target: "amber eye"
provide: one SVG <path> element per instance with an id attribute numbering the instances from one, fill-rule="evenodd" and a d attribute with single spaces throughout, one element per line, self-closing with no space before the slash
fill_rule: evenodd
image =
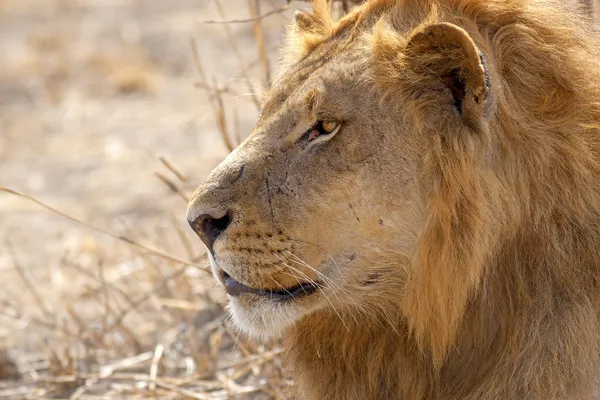
<path id="1" fill-rule="evenodd" d="M 337 122 L 333 121 L 322 121 L 320 122 L 322 131 L 328 134 L 332 133 L 337 127 L 339 125 Z"/>
<path id="2" fill-rule="evenodd" d="M 312 141 L 320 136 L 327 135 L 331 135 L 337 132 L 342 124 L 336 121 L 318 121 L 311 129 L 307 134 L 307 141 Z"/>

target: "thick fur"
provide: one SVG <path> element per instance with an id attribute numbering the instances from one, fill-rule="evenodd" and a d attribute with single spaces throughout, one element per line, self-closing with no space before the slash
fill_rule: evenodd
<path id="1" fill-rule="evenodd" d="M 287 309 L 281 330 L 302 399 L 598 399 L 600 377 L 600 44 L 583 20 L 549 1 L 501 0 L 373 0 L 358 7 L 334 23 L 325 1 L 317 1 L 312 16 L 299 16 L 281 78 L 268 95 L 262 117 L 253 135 L 199 188 L 190 205 L 191 216 L 226 205 L 261 221 L 260 231 L 281 233 L 278 242 L 306 262 L 300 272 L 307 279 L 324 280 L 325 291 L 316 300 L 304 299 Z M 294 139 L 320 116 L 304 116 L 303 110 L 321 107 L 336 103 L 327 114 L 346 122 L 339 134 L 307 156 L 294 147 Z M 267 288 L 274 279 L 280 287 L 294 283 L 283 275 L 248 268 L 258 258 L 251 254 L 239 265 L 228 259 L 218 265 L 234 276 L 248 276 L 244 283 Z M 267 308 L 248 298 L 237 309 L 243 331 L 270 338 L 274 323 L 247 323 Z M 451 70 L 466 86 L 464 109 L 452 108 L 452 94 L 439 75 Z M 240 164 L 255 166 L 246 184 L 256 188 L 267 179 L 265 193 L 225 186 Z M 450 25 L 458 40 L 435 39 L 430 31 Z M 237 231 L 249 232 L 242 217 L 221 247 L 231 249 Z M 268 241 L 243 245 L 269 253 L 275 245 Z M 466 102 L 478 89 L 476 102 Z"/>

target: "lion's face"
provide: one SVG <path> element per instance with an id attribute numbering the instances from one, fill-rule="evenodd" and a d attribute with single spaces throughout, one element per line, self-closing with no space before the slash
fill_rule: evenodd
<path id="1" fill-rule="evenodd" d="M 192 197 L 187 219 L 208 247 L 215 276 L 227 288 L 235 321 L 247 332 L 259 337 L 277 336 L 301 318 L 318 310 L 327 322 L 348 313 L 356 321 L 358 314 L 401 313 L 418 337 L 426 337 L 440 358 L 452 337 L 472 289 L 480 278 L 484 259 L 496 233 L 484 229 L 491 219 L 502 216 L 501 192 L 491 171 L 493 162 L 489 124 L 495 102 L 491 93 L 493 70 L 468 32 L 454 24 L 441 22 L 400 33 L 384 20 L 374 26 L 360 12 L 390 5 L 384 2 L 369 2 L 331 28 L 321 6 L 311 14 L 297 14 L 295 23 L 302 32 L 304 51 L 268 94 L 260 120 L 249 138 L 216 169 Z"/>
<path id="2" fill-rule="evenodd" d="M 290 69 L 268 94 L 261 117 L 250 137 L 213 171 L 204 184 L 197 189 L 189 206 L 188 217 L 207 246 L 214 275 L 228 290 L 233 318 L 244 331 L 261 338 L 278 335 L 300 318 L 323 307 L 338 313 L 350 305 L 359 306 L 385 281 L 389 266 L 382 262 L 382 254 L 388 252 L 409 255 L 421 223 L 421 215 L 415 182 L 416 142 L 402 113 L 391 115 L 375 96 L 368 80 L 363 79 L 365 65 L 356 61 L 351 51 L 322 62 L 320 54 L 313 55 Z"/>

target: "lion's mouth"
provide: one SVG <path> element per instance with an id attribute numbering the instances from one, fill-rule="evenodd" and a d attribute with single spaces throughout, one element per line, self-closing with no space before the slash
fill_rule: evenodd
<path id="1" fill-rule="evenodd" d="M 223 270 L 219 270 L 220 277 L 224 283 L 226 291 L 230 296 L 236 297 L 245 294 L 252 294 L 280 301 L 287 301 L 300 298 L 315 293 L 321 286 L 321 284 L 317 282 L 306 282 L 290 288 L 283 288 L 280 290 L 266 289 L 259 289 L 250 287 L 241 283 L 233 278 Z"/>

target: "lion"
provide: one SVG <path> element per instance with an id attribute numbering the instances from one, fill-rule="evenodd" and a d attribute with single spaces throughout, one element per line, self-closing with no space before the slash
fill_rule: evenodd
<path id="1" fill-rule="evenodd" d="M 290 31 L 282 73 L 268 92 L 258 122 L 250 136 L 219 165 L 193 194 L 186 217 L 207 248 L 214 277 L 227 291 L 230 311 L 238 328 L 256 341 L 283 338 L 300 399 L 597 399 L 600 382 L 600 45 L 588 22 L 551 1 L 530 0 L 373 0 L 362 3 L 334 22 L 329 1 L 315 0 L 311 11 L 298 11 Z"/>

